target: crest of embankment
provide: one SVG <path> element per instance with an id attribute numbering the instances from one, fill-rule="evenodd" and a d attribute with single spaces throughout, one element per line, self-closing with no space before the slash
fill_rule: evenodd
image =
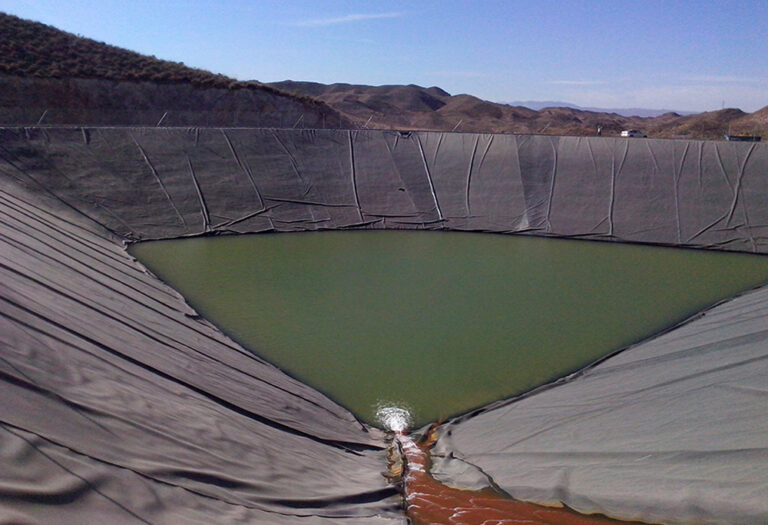
<path id="1" fill-rule="evenodd" d="M 11 468 L 3 492 L 14 512 L 44 520 L 48 509 L 39 502 L 67 502 L 73 520 L 110 515 L 110 521 L 174 521 L 182 513 L 289 523 L 295 515 L 377 521 L 399 520 L 394 493 L 382 477 L 381 435 L 360 425 L 343 409 L 234 344 L 185 305 L 181 297 L 143 270 L 123 249 L 121 242 L 205 234 L 362 228 L 445 229 L 577 237 L 765 253 L 768 249 L 768 148 L 763 144 L 377 131 L 177 128 L 71 128 L 7 128 L 0 130 L 1 287 L 3 437 Z M 632 519 L 653 518 L 652 507 L 715 523 L 740 507 L 741 522 L 766 514 L 765 444 L 766 415 L 753 400 L 766 398 L 754 379 L 767 372 L 764 323 L 768 302 L 764 289 L 712 310 L 703 318 L 608 361 L 582 377 L 528 398 L 518 406 L 548 407 L 547 429 L 522 425 L 516 403 L 450 423 L 457 454 L 486 471 L 507 491 Z M 572 420 L 588 421 L 599 414 L 620 414 L 596 451 L 567 446 L 573 436 Z M 34 493 L 23 483 L 30 472 L 42 489 Z M 588 475 L 602 468 L 605 475 L 609 490 Z M 632 484 L 648 487 L 656 480 L 655 489 L 633 496 Z M 703 477 L 692 485 L 673 473 Z M 631 479 L 616 474 L 634 464 Z M 729 502 L 711 494 L 718 486 Z M 519 443 L 536 443 L 523 451 Z"/>

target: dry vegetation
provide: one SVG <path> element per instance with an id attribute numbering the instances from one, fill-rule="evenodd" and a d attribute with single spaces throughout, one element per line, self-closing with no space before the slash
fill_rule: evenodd
<path id="1" fill-rule="evenodd" d="M 0 12 L 0 73 L 22 77 L 99 79 L 121 81 L 147 81 L 157 83 L 187 83 L 200 88 L 259 89 L 282 94 L 278 89 L 254 81 L 244 82 L 203 70 L 189 67 L 182 63 L 162 60 L 152 56 L 148 56 L 62 31 L 47 25 L 23 19 Z"/>

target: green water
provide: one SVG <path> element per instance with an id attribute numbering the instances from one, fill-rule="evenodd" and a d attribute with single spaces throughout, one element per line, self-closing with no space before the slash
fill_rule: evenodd
<path id="1" fill-rule="evenodd" d="M 591 242 L 481 234 L 383 231 L 253 235 L 151 242 L 134 245 L 130 251 L 160 277 L 181 292 L 195 308 L 235 338 L 292 375 L 320 390 L 371 424 L 378 402 L 402 404 L 412 409 L 417 425 L 453 415 L 527 390 L 575 370 L 615 350 L 653 334 L 719 300 L 768 281 L 768 257 Z"/>

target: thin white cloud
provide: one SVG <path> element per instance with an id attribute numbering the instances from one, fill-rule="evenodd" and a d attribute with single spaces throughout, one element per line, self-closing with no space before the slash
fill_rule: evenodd
<path id="1" fill-rule="evenodd" d="M 553 81 L 548 81 L 547 84 L 559 85 L 582 86 L 600 85 L 605 83 L 604 81 L 586 80 L 555 80 Z"/>
<path id="2" fill-rule="evenodd" d="M 403 16 L 403 12 L 387 12 L 385 13 L 366 13 L 350 14 L 342 16 L 325 18 L 311 19 L 296 22 L 292 25 L 300 27 L 322 27 L 334 25 L 352 23 L 371 20 L 386 19 L 397 18 Z"/>

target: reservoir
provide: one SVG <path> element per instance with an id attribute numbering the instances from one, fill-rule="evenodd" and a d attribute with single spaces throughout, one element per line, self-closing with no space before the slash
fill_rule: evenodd
<path id="1" fill-rule="evenodd" d="M 474 233 L 394 231 L 337 231 L 212 237 L 139 243 L 130 247 L 131 253 L 176 290 L 199 312 L 249 349 L 351 410 L 359 418 L 374 425 L 377 405 L 395 405 L 409 408 L 417 426 L 460 413 L 526 391 L 563 376 L 613 352 L 659 332 L 717 302 L 768 281 L 768 257 L 634 245 Z"/>

